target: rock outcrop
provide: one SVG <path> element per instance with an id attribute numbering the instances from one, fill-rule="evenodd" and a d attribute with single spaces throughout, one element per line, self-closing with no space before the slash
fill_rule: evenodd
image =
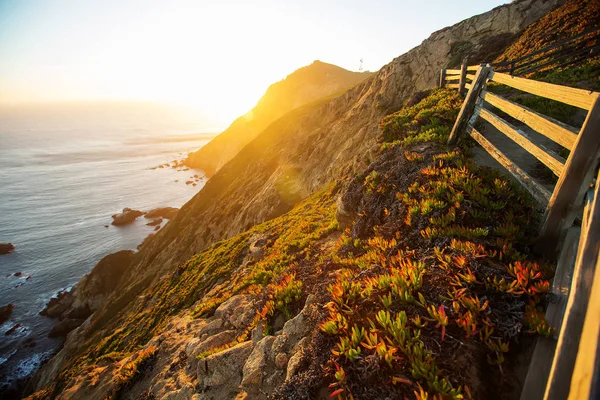
<path id="1" fill-rule="evenodd" d="M 12 313 L 14 309 L 14 305 L 12 304 L 8 304 L 8 305 L 0 307 L 0 324 L 2 324 L 8 320 L 12 314 Z"/>
<path id="2" fill-rule="evenodd" d="M 134 210 L 129 208 L 124 208 L 121 213 L 112 215 L 113 220 L 111 225 L 119 226 L 126 225 L 131 223 L 144 214 L 144 212 L 138 210 Z"/>
<path id="3" fill-rule="evenodd" d="M 123 250 L 104 257 L 100 261 L 89 274 L 85 275 L 73 288 L 70 292 L 62 291 L 58 293 L 56 297 L 50 300 L 46 306 L 39 314 L 60 320 L 50 333 L 50 337 L 64 336 L 82 323 L 94 312 L 103 306 L 112 292 L 116 287 L 134 258 L 134 252 L 130 250 Z"/>
<path id="4" fill-rule="evenodd" d="M 14 250 L 15 246 L 11 243 L 0 243 L 0 255 L 2 255 L 10 253 Z"/>
<path id="5" fill-rule="evenodd" d="M 144 217 L 150 219 L 159 219 L 157 218 L 173 219 L 179 210 L 178 208 L 170 207 L 165 207 L 161 208 L 157 208 L 150 210 L 144 214 Z"/>

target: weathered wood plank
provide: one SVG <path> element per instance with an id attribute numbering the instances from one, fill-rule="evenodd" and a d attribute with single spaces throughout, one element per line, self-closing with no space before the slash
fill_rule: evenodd
<path id="1" fill-rule="evenodd" d="M 458 89 L 459 88 L 459 84 L 457 83 L 452 83 L 450 84 L 446 84 L 446 87 L 449 88 L 454 88 Z"/>
<path id="2" fill-rule="evenodd" d="M 466 79 L 467 67 L 467 58 L 464 58 L 461 65 L 461 71 L 460 76 L 459 87 L 458 89 L 461 96 L 464 95 Z"/>
<path id="3" fill-rule="evenodd" d="M 600 159 L 600 136 L 598 132 L 600 128 L 600 101 L 596 98 L 578 136 L 575 144 L 565 165 L 564 172 L 560 176 L 546 210 L 546 215 L 536 247 L 536 251 L 551 256 L 555 253 L 557 246 L 560 242 L 566 229 L 572 224 L 576 216 L 576 212 L 583 203 L 583 197 L 593 179 L 594 169 Z"/>
<path id="4" fill-rule="evenodd" d="M 574 369 L 573 371 L 568 400 L 598 399 L 598 384 L 593 382 L 598 376 L 600 340 L 600 222 L 600 173 L 599 173 L 594 194 L 594 203 L 592 207 L 587 233 L 589 235 L 582 250 L 581 264 L 595 265 L 595 271 L 591 280 L 591 290 L 586 314 Z"/>
<path id="5" fill-rule="evenodd" d="M 445 69 L 441 69 L 440 71 L 439 84 L 438 84 L 440 88 L 444 88 L 446 83 L 445 76 L 446 78 L 446 71 Z"/>
<path id="6" fill-rule="evenodd" d="M 473 127 L 469 127 L 467 131 L 486 151 L 512 174 L 518 182 L 522 184 L 541 205 L 545 206 L 548 202 L 551 195 L 549 191 L 538 183 L 529 175 L 507 157 Z"/>
<path id="7" fill-rule="evenodd" d="M 535 157 L 550 169 L 556 176 L 560 176 L 564 168 L 565 160 L 552 151 L 541 145 L 537 145 L 530 140 L 527 134 L 519 130 L 511 124 L 486 109 L 480 109 L 480 117 L 484 119 L 500 131 Z"/>
<path id="8" fill-rule="evenodd" d="M 516 104 L 492 93 L 486 91 L 482 93 L 481 97 L 488 103 L 506 113 L 512 117 L 526 124 L 531 128 L 559 144 L 568 149 L 572 149 L 577 138 L 578 131 L 574 128 L 568 125 L 556 120 L 538 113 L 524 106 Z"/>
<path id="9" fill-rule="evenodd" d="M 600 389 L 595 381 L 598 375 L 598 365 L 600 365 L 600 357 L 598 357 L 600 345 L 600 320 L 598 317 L 600 314 L 600 262 L 597 261 L 595 274 L 586 317 L 580 341 L 580 346 L 577 354 L 577 358 L 571 381 L 571 385 L 568 400 L 593 399 L 598 399 L 600 396 Z"/>
<path id="10" fill-rule="evenodd" d="M 460 75 L 447 75 L 445 79 L 446 79 L 447 83 L 449 81 L 456 81 L 460 79 Z"/>
<path id="11" fill-rule="evenodd" d="M 465 83 L 465 87 L 468 91 L 469 90 L 472 88 L 472 84 L 468 83 Z"/>
<path id="12" fill-rule="evenodd" d="M 468 81 L 472 81 L 474 80 L 474 76 L 476 75 L 472 74 L 466 74 L 465 77 Z"/>
<path id="13" fill-rule="evenodd" d="M 581 231 L 580 227 L 574 226 L 568 230 L 562 250 L 556 266 L 551 288 L 552 300 L 546 309 L 545 318 L 550 327 L 557 328 L 557 333 L 549 337 L 538 337 L 521 395 L 520 400 L 542 399 L 545 392 L 556 348 L 558 331 L 562 323 L 568 299 L 577 253 L 577 248 Z"/>
<path id="14" fill-rule="evenodd" d="M 481 66 L 477 71 L 472 86 L 466 96 L 452 130 L 448 142 L 449 146 L 455 144 L 465 128 L 471 116 L 480 91 L 487 81 L 487 78 L 490 68 L 486 66 Z"/>
<path id="15" fill-rule="evenodd" d="M 499 73 L 491 71 L 489 75 L 489 79 L 494 81 L 529 93 L 561 102 L 587 110 L 589 110 L 594 102 L 598 97 L 598 93 L 590 91 L 537 81 L 511 76 L 507 74 Z"/>
<path id="16" fill-rule="evenodd" d="M 446 73 L 449 75 L 461 74 L 461 70 L 459 69 L 446 69 Z"/>
<path id="17" fill-rule="evenodd" d="M 468 66 L 467 69 L 469 71 L 478 71 L 476 70 L 480 67 L 477 65 L 473 66 Z"/>
<path id="18" fill-rule="evenodd" d="M 581 335 L 588 308 L 593 279 L 598 261 L 600 249 L 600 199 L 594 197 L 594 192 L 590 189 L 586 199 L 576 262 L 573 275 L 573 279 L 554 358 L 547 385 L 545 399 L 550 400 L 562 400 L 568 397 L 573 372 L 580 343 L 585 347 L 587 343 L 580 342 Z M 600 195 L 597 184 L 595 195 Z M 583 351 L 589 351 L 592 349 L 588 348 Z"/>

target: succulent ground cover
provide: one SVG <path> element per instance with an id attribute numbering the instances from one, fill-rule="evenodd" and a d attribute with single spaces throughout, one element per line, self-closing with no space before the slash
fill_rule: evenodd
<path id="1" fill-rule="evenodd" d="M 321 332 L 333 338 L 328 370 L 332 397 L 366 399 L 370 395 L 427 398 L 495 398 L 494 394 L 484 375 L 490 372 L 506 379 L 510 373 L 503 365 L 512 345 L 531 333 L 546 335 L 551 331 L 543 318 L 543 310 L 552 270 L 527 253 L 527 243 L 535 231 L 536 212 L 529 196 L 496 172 L 474 165 L 464 149 L 451 149 L 433 142 L 417 144 L 424 141 L 444 142 L 457 107 L 455 92 L 436 89 L 422 102 L 385 118 L 382 123 L 384 144 L 378 160 L 363 174 L 350 183 L 344 198 L 357 213 L 356 223 L 339 239 L 338 250 L 330 261 L 339 266 L 337 277 L 329 288 L 328 317 L 320 326 Z"/>

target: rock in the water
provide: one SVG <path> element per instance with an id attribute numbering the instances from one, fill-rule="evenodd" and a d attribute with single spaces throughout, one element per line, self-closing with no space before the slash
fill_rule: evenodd
<path id="1" fill-rule="evenodd" d="M 64 289 L 59 291 L 56 296 L 50 299 L 46 306 L 39 314 L 45 316 L 52 318 L 56 318 L 63 314 L 67 310 L 68 306 L 62 300 L 68 295 L 68 290 Z"/>
<path id="2" fill-rule="evenodd" d="M 162 217 L 157 219 L 154 219 L 154 220 L 146 224 L 148 226 L 155 226 L 160 225 L 163 221 Z"/>
<path id="3" fill-rule="evenodd" d="M 8 304 L 8 305 L 1 307 L 0 308 L 0 324 L 1 324 L 7 321 L 10 317 L 14 309 L 14 304 Z"/>
<path id="4" fill-rule="evenodd" d="M 13 251 L 15 247 L 12 243 L 0 243 L 0 255 L 7 254 Z"/>
<path id="5" fill-rule="evenodd" d="M 145 214 L 145 218 L 154 219 L 160 218 L 171 219 L 176 215 L 179 210 L 178 208 L 170 207 L 164 207 L 160 208 L 156 208 L 149 211 Z"/>
<path id="6" fill-rule="evenodd" d="M 122 212 L 118 214 L 115 214 L 112 216 L 113 220 L 112 225 L 119 226 L 129 224 L 131 223 L 140 216 L 144 215 L 144 212 L 138 210 L 134 210 L 129 208 L 124 208 Z"/>
<path id="7" fill-rule="evenodd" d="M 18 329 L 21 325 L 17 323 L 18 324 L 13 325 L 10 329 L 5 332 L 5 336 L 11 335 L 13 333 Z"/>

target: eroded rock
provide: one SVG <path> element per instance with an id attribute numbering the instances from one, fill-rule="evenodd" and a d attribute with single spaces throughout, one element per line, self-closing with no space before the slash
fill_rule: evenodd
<path id="1" fill-rule="evenodd" d="M 266 336 L 255 345 L 253 350 L 243 367 L 243 378 L 241 383 L 244 388 L 250 385 L 260 385 L 263 378 L 263 373 L 266 373 L 267 363 L 272 355 L 271 350 L 272 345 L 275 339 L 273 336 Z"/>
<path id="2" fill-rule="evenodd" d="M 0 307 L 0 324 L 1 324 L 7 321 L 10 317 L 11 316 L 14 309 L 14 304 L 8 304 L 8 305 Z"/>
<path id="3" fill-rule="evenodd" d="M 130 224 L 134 221 L 140 216 L 144 215 L 144 212 L 138 210 L 134 210 L 129 208 L 124 208 L 121 213 L 112 215 L 113 220 L 112 225 L 119 226 Z"/>
<path id="4" fill-rule="evenodd" d="M 9 253 L 13 251 L 15 247 L 12 243 L 0 243 L 0 255 L 8 254 Z"/>
<path id="5" fill-rule="evenodd" d="M 252 342 L 248 341 L 239 344 L 231 348 L 212 355 L 204 359 L 199 361 L 197 371 L 198 383 L 203 387 L 207 387 L 224 386 L 222 392 L 229 393 L 229 397 L 237 393 L 242 379 L 242 368 L 251 352 L 253 347 Z"/>
<path id="6" fill-rule="evenodd" d="M 149 211 L 145 213 L 144 217 L 150 219 L 154 219 L 161 218 L 170 219 L 174 218 L 177 213 L 179 210 L 178 208 L 170 207 L 160 207 L 162 208 L 157 208 L 150 210 Z"/>

